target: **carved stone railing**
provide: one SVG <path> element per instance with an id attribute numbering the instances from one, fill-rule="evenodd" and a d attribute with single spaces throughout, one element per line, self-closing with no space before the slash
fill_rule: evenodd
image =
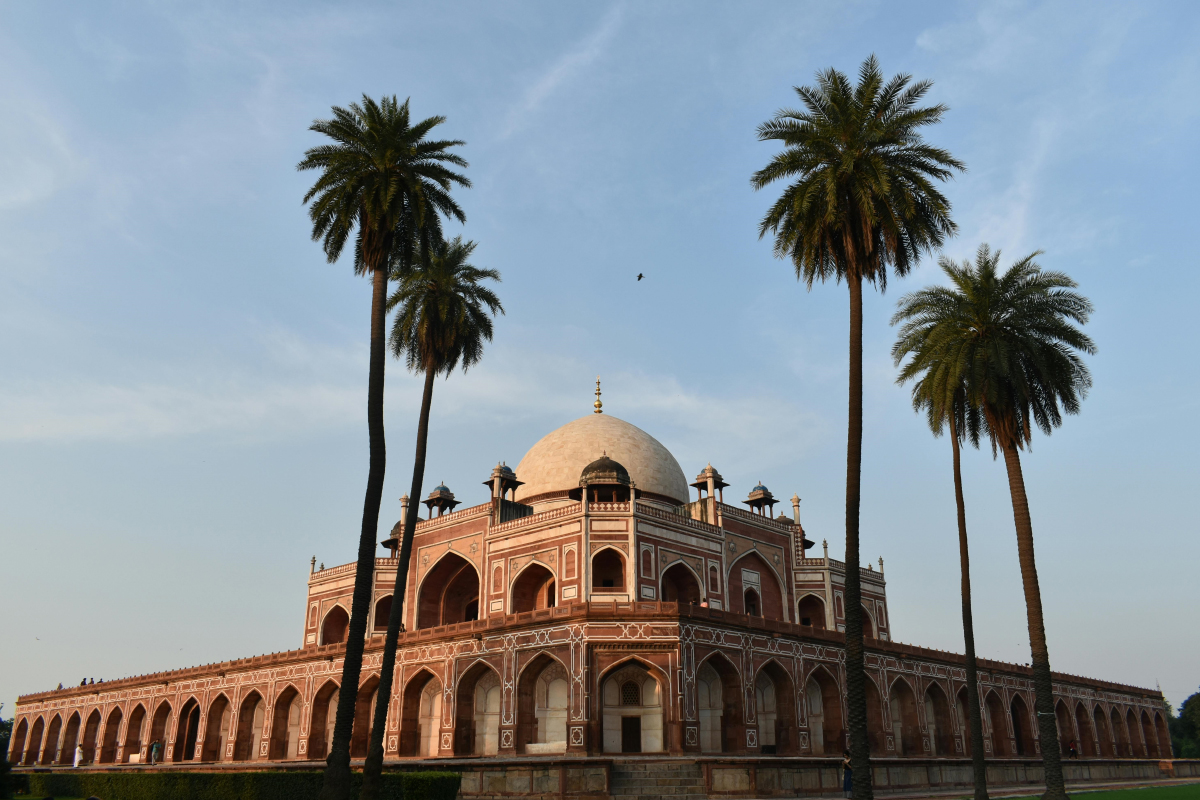
<path id="1" fill-rule="evenodd" d="M 489 534 L 507 531 L 518 528 L 535 525 L 548 520 L 581 514 L 581 507 L 577 503 L 566 506 L 534 514 L 494 526 L 489 530 Z"/>
<path id="2" fill-rule="evenodd" d="M 711 536 L 718 536 L 722 535 L 721 529 L 715 526 L 680 513 L 669 512 L 643 503 L 637 503 L 637 513 L 646 516 L 661 519 L 677 525 L 682 525 Z"/>

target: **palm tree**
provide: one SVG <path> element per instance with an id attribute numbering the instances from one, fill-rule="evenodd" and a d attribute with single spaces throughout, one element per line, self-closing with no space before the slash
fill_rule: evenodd
<path id="1" fill-rule="evenodd" d="M 945 258 L 939 264 L 951 282 L 951 287 L 925 290 L 939 319 L 929 325 L 924 346 L 941 353 L 945 362 L 960 370 L 971 395 L 966 401 L 982 413 L 982 425 L 995 451 L 1003 452 L 1010 489 L 1027 614 L 1036 708 L 1048 799 L 1066 798 L 1053 704 L 1051 674 L 1035 558 L 1032 525 L 1019 454 L 1030 443 L 1035 426 L 1048 435 L 1062 423 L 1062 412 L 1076 414 L 1091 384 L 1090 374 L 1079 353 L 1094 354 L 1096 345 L 1076 326 L 1086 324 L 1093 306 L 1075 290 L 1077 284 L 1063 273 L 1043 271 L 1035 261 L 1036 251 L 998 275 L 999 251 L 993 254 L 986 245 L 981 245 L 974 261 L 957 265 Z"/>
<path id="2" fill-rule="evenodd" d="M 383 738 L 389 697 L 391 693 L 398 636 L 403 618 L 408 569 L 425 465 L 430 411 L 435 377 L 440 374 L 448 377 L 460 363 L 464 372 L 482 358 L 484 342 L 493 339 L 492 316 L 504 312 L 498 296 L 481 281 L 502 279 L 495 269 L 478 269 L 468 262 L 477 244 L 457 237 L 423 254 L 413 268 L 398 276 L 398 287 L 388 301 L 388 310 L 397 309 L 390 342 L 394 356 L 404 359 L 408 370 L 425 375 L 418 429 L 410 498 L 403 531 L 378 687 L 380 701 L 376 704 L 361 796 L 366 800 L 375 798 L 383 759 Z"/>
<path id="3" fill-rule="evenodd" d="M 981 424 L 981 410 L 967 401 L 973 394 L 966 383 L 963 366 L 946 352 L 945 341 L 935 335 L 942 323 L 956 313 L 957 304 L 953 295 L 940 288 L 931 288 L 907 295 L 901 299 L 891 324 L 905 322 L 891 353 L 898 367 L 906 357 L 912 357 L 903 367 L 897 380 L 899 384 L 915 379 L 912 394 L 914 410 L 925 412 L 928 423 L 934 435 L 939 437 L 948 425 L 950 435 L 959 542 L 962 614 L 965 645 L 967 708 L 975 793 L 975 800 L 987 800 L 986 769 L 984 756 L 981 711 L 979 700 L 971 598 L 969 552 L 960 464 L 960 444 L 965 438 L 978 447 Z"/>
<path id="4" fill-rule="evenodd" d="M 784 109 L 758 128 L 759 140 L 780 140 L 786 147 L 751 179 L 756 190 L 783 179 L 793 180 L 761 221 L 758 235 L 775 234 L 774 255 L 792 260 L 798 277 L 811 289 L 815 281 L 846 280 L 850 292 L 849 405 L 846 494 L 846 654 L 850 744 L 855 798 L 872 798 L 867 732 L 859 554 L 859 522 L 862 427 L 862 284 L 865 279 L 885 289 L 889 265 L 899 277 L 906 274 L 923 253 L 938 247 L 957 230 L 949 215 L 950 204 L 934 185 L 964 166 L 944 150 L 926 144 L 920 129 L 941 120 L 946 106 L 917 106 L 932 84 L 926 80 L 910 84 L 911 76 L 900 74 L 885 83 L 877 59 L 872 55 L 860 67 L 857 87 L 844 74 L 832 68 L 817 74 L 815 87 L 795 87 L 804 109 Z"/>
<path id="5" fill-rule="evenodd" d="M 364 94 L 361 104 L 350 104 L 349 108 L 332 107 L 333 119 L 314 121 L 309 130 L 328 136 L 334 143 L 308 149 L 297 170 L 320 169 L 320 176 L 304 197 L 313 226 L 312 239 L 321 240 L 329 263 L 337 261 L 351 235 L 355 234 L 355 274 L 370 276 L 373 288 L 370 327 L 370 352 L 367 409 L 370 460 L 361 527 L 351 613 L 335 727 L 321 794 L 323 800 L 347 800 L 351 789 L 349 748 L 372 589 L 378 521 L 386 464 L 383 415 L 387 285 L 394 255 L 439 228 L 438 213 L 464 221 L 464 214 L 448 193 L 453 184 L 469 187 L 469 180 L 449 167 L 466 167 L 464 159 L 449 150 L 464 143 L 456 140 L 426 140 L 428 133 L 445 119 L 434 116 L 412 125 L 408 101 L 400 105 L 394 96 L 377 102 Z"/>

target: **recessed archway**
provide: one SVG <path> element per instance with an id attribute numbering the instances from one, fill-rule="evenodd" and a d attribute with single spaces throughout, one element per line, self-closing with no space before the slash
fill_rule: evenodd
<path id="1" fill-rule="evenodd" d="M 744 723 L 741 675 L 727 657 L 718 652 L 708 657 L 697 671 L 696 677 L 699 696 L 701 747 L 702 751 L 732 753 L 744 750 Z"/>
<path id="2" fill-rule="evenodd" d="M 423 669 L 407 681 L 403 691 L 399 756 L 436 756 L 438 752 L 440 727 L 442 686 L 440 680 L 427 669 Z"/>
<path id="3" fill-rule="evenodd" d="M 1133 709 L 1128 709 L 1126 713 L 1125 723 L 1128 734 L 1131 741 L 1131 756 L 1136 757 L 1149 757 L 1149 751 L 1143 735 L 1142 730 Z"/>
<path id="4" fill-rule="evenodd" d="M 809 594 L 801 598 L 797 606 L 797 621 L 802 625 L 810 626 L 816 629 L 826 629 L 826 614 L 824 601 L 815 595 Z"/>
<path id="5" fill-rule="evenodd" d="M 518 680 L 515 747 L 518 753 L 565 753 L 567 742 L 567 723 L 570 697 L 568 672 L 559 661 L 544 653 L 538 656 L 523 669 Z"/>
<path id="6" fill-rule="evenodd" d="M 966 686 L 962 686 L 958 691 L 956 695 L 956 704 L 964 755 L 969 758 L 972 754 L 972 746 L 969 711 Z"/>
<path id="7" fill-rule="evenodd" d="M 698 605 L 701 601 L 701 592 L 700 583 L 694 572 L 683 562 L 679 560 L 664 571 L 661 581 L 661 601 Z"/>
<path id="8" fill-rule="evenodd" d="M 988 720 L 991 731 L 992 755 L 996 757 L 1009 756 L 1010 752 L 1008 728 L 1004 706 L 995 691 L 989 691 L 985 697 L 984 706 L 987 712 Z"/>
<path id="9" fill-rule="evenodd" d="M 841 755 L 845 744 L 845 728 L 843 720 L 840 690 L 836 680 L 822 665 L 811 672 L 806 685 L 806 697 L 811 747 L 812 754 Z"/>
<path id="10" fill-rule="evenodd" d="M 915 693 L 909 683 L 902 677 L 897 677 L 891 686 L 889 702 L 891 720 L 897 755 L 913 757 L 925 755 L 921 737 L 917 706 Z"/>
<path id="11" fill-rule="evenodd" d="M 372 675 L 360 684 L 355 703 L 355 711 L 350 746 L 351 758 L 366 758 L 370 741 L 370 732 L 373 724 L 375 708 L 378 697 L 378 691 L 379 679 L 378 675 Z"/>
<path id="12" fill-rule="evenodd" d="M 1117 743 L 1117 757 L 1133 757 L 1134 753 L 1132 747 L 1128 730 L 1119 710 L 1115 706 L 1111 711 L 1110 717 L 1112 729 Z"/>
<path id="13" fill-rule="evenodd" d="M 148 744 L 152 745 L 158 741 L 164 754 L 168 728 L 171 722 L 172 706 L 168 701 L 162 701 L 156 708 L 153 716 Z"/>
<path id="14" fill-rule="evenodd" d="M 203 743 L 201 760 L 207 762 L 214 762 L 223 760 L 229 735 L 229 729 L 232 716 L 232 706 L 225 694 L 221 693 L 215 698 L 210 705 L 207 716 L 206 730 Z"/>
<path id="15" fill-rule="evenodd" d="M 538 563 L 530 563 L 517 577 L 512 586 L 512 613 L 521 613 L 553 607 L 557 605 L 557 596 L 555 576 L 548 568 Z"/>
<path id="16" fill-rule="evenodd" d="M 28 723 L 26 719 L 22 719 L 17 724 L 12 736 L 11 751 L 13 758 L 15 764 L 22 764 L 26 763 L 26 751 L 25 747 L 29 729 Z"/>
<path id="17" fill-rule="evenodd" d="M 1100 705 L 1096 705 L 1093 710 L 1094 727 L 1098 742 L 1100 756 L 1106 758 L 1114 758 L 1113 735 L 1106 715 Z"/>
<path id="18" fill-rule="evenodd" d="M 417 602 L 417 628 L 421 629 L 472 621 L 479 618 L 479 600 L 480 578 L 475 566 L 457 553 L 447 552 L 422 579 Z"/>
<path id="19" fill-rule="evenodd" d="M 753 550 L 739 557 L 730 568 L 728 582 L 728 596 L 733 606 L 732 611 L 753 616 L 760 616 L 766 619 L 784 621 L 786 612 L 781 585 L 773 569 Z M 747 599 L 756 603 L 757 608 L 746 607 Z"/>
<path id="20" fill-rule="evenodd" d="M 140 761 L 140 752 L 142 744 L 142 733 L 146 718 L 146 708 L 139 702 L 134 708 L 130 715 L 129 721 L 126 726 L 126 733 L 123 748 L 122 760 L 127 763 L 131 760 L 131 756 L 136 755 Z"/>
<path id="21" fill-rule="evenodd" d="M 882 699 L 878 689 L 872 677 L 867 675 L 864 684 L 867 712 L 867 729 L 869 746 L 872 753 L 878 756 L 889 756 L 884 725 Z"/>
<path id="22" fill-rule="evenodd" d="M 258 760 L 260 756 L 259 743 L 261 739 L 265 716 L 266 702 L 258 691 L 251 690 L 243 699 L 238 710 L 233 760 L 238 761 Z"/>
<path id="23" fill-rule="evenodd" d="M 118 745 L 120 728 L 123 717 L 123 713 L 119 707 L 114 707 L 110 712 L 105 726 L 103 742 L 99 759 L 99 763 L 114 763 L 116 759 L 116 753 Z"/>
<path id="24" fill-rule="evenodd" d="M 338 684 L 331 680 L 324 683 L 316 694 L 313 701 L 306 757 L 310 760 L 319 760 L 327 757 L 335 723 L 338 698 Z"/>
<path id="25" fill-rule="evenodd" d="M 321 639 L 320 644 L 324 645 L 344 643 L 348 638 L 349 616 L 344 608 L 336 604 L 326 615 L 321 626 Z"/>
<path id="26" fill-rule="evenodd" d="M 1086 757 L 1096 757 L 1097 755 L 1091 716 L 1082 703 L 1077 703 L 1075 711 L 1075 719 L 1080 741 L 1079 754 Z"/>
<path id="27" fill-rule="evenodd" d="M 297 759 L 303 704 L 302 698 L 294 686 L 289 685 L 277 696 L 272 715 L 272 721 L 269 750 L 269 757 L 276 760 Z"/>
<path id="28" fill-rule="evenodd" d="M 601 740 L 604 753 L 661 752 L 665 750 L 663 684 L 657 672 L 649 669 L 639 661 L 629 660 L 614 667 L 601 678 Z"/>
<path id="29" fill-rule="evenodd" d="M 797 733 L 796 706 L 794 684 L 786 671 L 776 661 L 770 660 L 760 670 L 755 681 L 756 716 L 758 721 L 758 739 L 761 751 L 765 754 L 797 754 L 799 746 Z"/>
<path id="30" fill-rule="evenodd" d="M 1035 755 L 1033 744 L 1034 740 L 1030 715 L 1026 704 L 1019 694 L 1014 694 L 1010 706 L 1010 710 L 1017 756 L 1031 756 Z"/>
<path id="31" fill-rule="evenodd" d="M 82 739 L 82 763 L 94 763 L 97 753 L 98 739 L 101 722 L 101 715 L 99 709 L 93 709 L 88 716 L 84 726 L 84 731 Z"/>
<path id="32" fill-rule="evenodd" d="M 945 757 L 954 755 L 955 753 L 950 707 L 946 694 L 938 683 L 930 683 L 925 693 L 924 708 L 932 755 Z"/>
<path id="33" fill-rule="evenodd" d="M 373 632 L 377 634 L 386 633 L 388 626 L 393 599 L 393 595 L 387 595 L 378 599 L 375 604 L 373 614 L 373 623 L 372 628 Z"/>
<path id="34" fill-rule="evenodd" d="M 1071 716 L 1065 704 L 1060 700 L 1055 703 L 1055 715 L 1062 756 L 1067 756 L 1076 740 L 1074 728 Z"/>
<path id="35" fill-rule="evenodd" d="M 58 755 L 57 764 L 71 764 L 74 760 L 75 751 L 78 740 L 81 722 L 80 714 L 77 710 L 68 718 L 63 738 L 62 746 Z"/>
<path id="36" fill-rule="evenodd" d="M 502 695 L 502 688 L 498 673 L 487 663 L 480 661 L 468 668 L 458 680 L 456 686 L 455 756 L 481 755 L 497 755 L 499 748 L 499 724 Z"/>
<path id="37" fill-rule="evenodd" d="M 1156 732 L 1147 712 L 1143 710 L 1141 714 L 1141 724 L 1143 736 L 1150 759 L 1151 757 L 1157 759 L 1162 757 Z"/>
<path id="38" fill-rule="evenodd" d="M 616 549 L 607 547 L 596 552 L 592 558 L 592 593 L 626 593 L 625 568 L 625 559 Z"/>
<path id="39" fill-rule="evenodd" d="M 45 722 L 43 718 L 39 716 L 34 723 L 31 730 L 25 756 L 23 763 L 26 765 L 33 765 L 37 763 L 41 752 L 45 726 Z"/>
<path id="40" fill-rule="evenodd" d="M 1155 730 L 1159 744 L 1159 758 L 1172 758 L 1172 752 L 1170 736 L 1166 725 L 1161 714 L 1156 710 L 1154 717 L 1154 724 Z"/>
<path id="41" fill-rule="evenodd" d="M 62 725 L 62 719 L 59 714 L 55 714 L 47 727 L 46 737 L 46 742 L 39 763 L 43 765 L 49 765 L 54 763 Z"/>

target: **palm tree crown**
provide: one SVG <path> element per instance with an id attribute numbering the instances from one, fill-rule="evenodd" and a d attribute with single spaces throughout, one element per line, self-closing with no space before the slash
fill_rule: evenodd
<path id="1" fill-rule="evenodd" d="M 1042 270 L 1034 259 L 1041 253 L 1033 253 L 999 274 L 1000 252 L 981 245 L 973 263 L 941 259 L 938 264 L 951 282 L 950 287 L 931 287 L 903 297 L 892 323 L 904 322 L 892 354 L 899 359 L 910 353 L 913 357 L 902 370 L 902 378 L 923 374 L 914 389 L 914 399 L 928 381 L 932 415 L 935 400 L 940 405 L 959 382 L 969 388 L 970 395 L 966 417 L 968 434 L 973 421 L 976 442 L 981 428 L 990 437 L 993 448 L 1022 447 L 1030 442 L 1035 427 L 1047 434 L 1062 423 L 1062 412 L 1076 414 L 1093 381 L 1079 353 L 1095 354 L 1095 344 L 1075 324 L 1086 324 L 1092 310 L 1091 302 L 1073 290 L 1078 285 L 1064 273 Z"/>
<path id="2" fill-rule="evenodd" d="M 320 169 L 322 174 L 304 196 L 313 224 L 313 240 L 323 239 L 324 251 L 331 262 L 338 258 L 356 225 L 362 233 L 356 245 L 355 269 L 360 274 L 381 267 L 393 251 L 395 236 L 439 226 L 438 213 L 463 221 L 465 216 L 449 193 L 453 184 L 470 188 L 470 180 L 450 167 L 467 167 L 467 161 L 449 149 L 465 143 L 459 140 L 425 140 L 431 130 L 445 121 L 445 117 L 436 115 L 411 125 L 409 99 L 400 105 L 395 96 L 377 101 L 364 95 L 361 105 L 353 102 L 348 109 L 333 107 L 333 119 L 315 121 L 309 129 L 327 136 L 335 142 L 308 149 L 297 170 Z"/>
<path id="3" fill-rule="evenodd" d="M 765 215 L 758 230 L 761 237 L 774 232 L 776 256 L 792 258 L 799 278 L 811 288 L 814 281 L 856 276 L 886 286 L 888 264 L 900 275 L 905 275 L 921 253 L 940 246 L 957 228 L 949 216 L 950 204 L 933 183 L 966 168 L 946 151 L 924 143 L 920 128 L 941 121 L 946 106 L 917 107 L 932 82 L 910 83 L 911 75 L 898 74 L 885 84 L 877 60 L 873 55 L 861 65 L 857 87 L 851 85 L 846 75 L 833 68 L 817 74 L 817 87 L 794 87 L 805 109 L 784 109 L 758 128 L 759 140 L 780 140 L 786 147 L 751 178 L 756 190 L 782 179 L 795 179 Z"/>
<path id="4" fill-rule="evenodd" d="M 502 280 L 495 269 L 479 269 L 468 263 L 477 243 L 456 238 L 437 246 L 425 261 L 398 276 L 399 286 L 388 300 L 388 310 L 398 309 L 392 328 L 391 345 L 395 357 L 404 359 L 409 370 L 448 375 L 461 363 L 464 371 L 478 362 L 482 355 L 484 341 L 490 341 L 493 333 L 492 315 L 505 313 L 499 299 L 493 291 L 479 283 L 484 280 Z"/>

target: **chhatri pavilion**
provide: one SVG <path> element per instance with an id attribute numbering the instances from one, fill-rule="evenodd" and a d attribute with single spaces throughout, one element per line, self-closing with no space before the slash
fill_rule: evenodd
<path id="1" fill-rule="evenodd" d="M 70 764 L 80 743 L 86 763 L 145 765 L 149 743 L 159 740 L 168 765 L 191 762 L 316 761 L 326 757 L 339 691 L 354 691 L 358 697 L 351 756 L 364 758 L 374 703 L 389 703 L 385 747 L 388 760 L 424 757 L 558 758 L 637 753 L 807 759 L 840 754 L 846 741 L 844 637 L 846 566 L 807 539 L 794 495 L 776 516 L 776 495 L 759 483 L 739 502 L 725 503 L 726 478 L 710 464 L 686 474 L 669 450 L 650 434 L 601 410 L 599 399 L 594 413 L 563 425 L 533 445 L 513 470 L 501 462 L 486 475 L 478 502 L 466 508 L 446 485 L 438 485 L 423 502 L 429 512 L 416 527 L 392 697 L 377 697 L 378 673 L 396 568 L 399 522 L 377 558 L 362 681 L 358 687 L 340 687 L 355 563 L 311 570 L 296 650 L 25 695 L 18 700 L 9 759 L 24 765 Z M 893 636 L 882 560 L 860 569 L 867 650 L 869 731 L 874 758 L 960 759 L 967 755 L 965 670 L 962 656 L 898 643 Z M 1055 674 L 1059 747 L 1093 759 L 1154 759 L 1171 757 L 1161 692 L 1094 679 Z M 1027 667 L 980 659 L 979 686 L 988 758 L 1033 759 L 1040 753 L 1031 675 Z"/>

